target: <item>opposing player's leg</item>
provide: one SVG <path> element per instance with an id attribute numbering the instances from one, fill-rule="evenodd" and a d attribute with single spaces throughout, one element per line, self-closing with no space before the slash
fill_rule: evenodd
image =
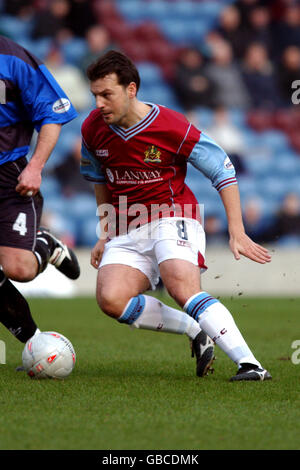
<path id="1" fill-rule="evenodd" d="M 49 262 L 70 279 L 74 280 L 78 278 L 80 274 L 80 267 L 76 256 L 73 250 L 56 237 L 48 230 L 46 228 L 40 227 L 37 233 L 36 244 L 34 253 L 38 260 L 40 257 L 40 271 L 44 270 Z"/>
<path id="2" fill-rule="evenodd" d="M 44 271 L 49 263 L 53 264 L 57 269 L 71 279 L 77 279 L 80 274 L 80 270 L 78 261 L 74 252 L 45 229 L 41 229 L 33 236 L 34 240 L 30 241 L 27 239 L 16 240 L 9 238 L 5 241 L 0 241 L 0 243 L 9 244 L 9 246 L 0 246 L 0 262 L 7 278 L 19 282 L 27 282 L 32 280 L 40 273 Z"/>
<path id="3" fill-rule="evenodd" d="M 189 338 L 195 339 L 200 331 L 199 324 L 186 314 L 186 313 L 168 306 L 151 296 L 142 294 L 152 287 L 148 276 L 140 270 L 127 265 L 119 264 L 108 264 L 100 267 L 98 274 L 96 296 L 99 306 L 103 312 L 122 323 L 124 323 L 136 328 L 147 329 L 155 331 L 176 333 L 179 334 L 187 334 Z"/>
<path id="4" fill-rule="evenodd" d="M 160 270 L 163 282 L 170 294 L 183 309 L 193 318 L 199 323 L 200 327 L 228 356 L 233 361 L 237 364 L 239 369 L 237 375 L 231 378 L 232 381 L 239 380 L 265 380 L 271 378 L 269 372 L 262 367 L 255 357 L 245 341 L 228 309 L 215 298 L 206 292 L 201 290 L 200 277 L 199 269 L 193 263 L 178 259 L 170 259 L 160 263 Z"/>
<path id="5" fill-rule="evenodd" d="M 43 199 L 40 193 L 32 197 L 22 197 L 15 190 L 18 180 L 18 176 L 27 163 L 26 159 L 22 158 L 14 162 L 9 162 L 0 166 L 0 263 L 1 267 L 0 276 L 0 320 L 20 341 L 25 342 L 38 330 L 32 318 L 28 304 L 21 294 L 10 281 L 28 282 L 45 269 L 55 249 L 54 243 L 51 247 L 42 239 L 37 239 L 37 230 L 42 211 Z"/>
<path id="6" fill-rule="evenodd" d="M 24 343 L 35 334 L 39 332 L 39 331 L 32 317 L 29 306 L 26 300 L 22 295 L 6 277 L 0 265 L 0 321 L 18 340 Z"/>
<path id="7" fill-rule="evenodd" d="M 39 195 L 33 198 L 20 196 L 15 190 L 18 180 L 18 176 L 27 163 L 25 157 L 13 162 L 8 162 L 0 166 L 0 281 L 0 320 L 18 340 L 24 343 L 32 336 L 39 331 L 32 317 L 28 303 L 22 295 L 14 286 L 9 279 L 25 282 L 34 278 L 38 271 L 38 262 L 32 251 L 35 242 L 36 230 L 36 224 L 42 208 L 43 198 Z"/>
<path id="8" fill-rule="evenodd" d="M 0 166 L 0 203 L 1 207 L 0 216 L 0 262 L 7 277 L 13 280 L 24 282 L 31 280 L 45 269 L 49 262 L 71 279 L 76 279 L 79 275 L 79 267 L 75 254 L 60 241 L 47 231 L 43 229 L 38 232 L 43 206 L 43 197 L 39 191 L 34 197 L 20 195 L 15 189 L 18 183 L 18 177 L 28 163 L 25 157 Z"/>

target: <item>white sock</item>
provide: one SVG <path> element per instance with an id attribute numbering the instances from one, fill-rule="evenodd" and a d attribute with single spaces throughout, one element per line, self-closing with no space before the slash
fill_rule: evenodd
<path id="1" fill-rule="evenodd" d="M 199 324 L 192 318 L 184 312 L 168 306 L 164 304 L 154 297 L 145 295 L 142 295 L 140 301 L 143 306 L 142 312 L 130 323 L 132 327 L 157 331 L 181 334 L 187 334 L 187 336 L 193 340 L 201 330 Z M 127 304 L 122 315 L 118 320 L 122 322 L 125 319 L 130 317 L 127 312 L 132 312 L 133 308 L 133 304 L 137 302 L 137 298 L 133 298 Z M 127 320 L 124 322 L 129 323 Z"/>
<path id="2" fill-rule="evenodd" d="M 262 367 L 256 359 L 245 341 L 228 309 L 216 299 L 201 291 L 199 294 L 190 298 L 185 305 L 184 308 L 189 314 L 196 317 L 202 330 L 226 353 L 228 357 L 240 366 L 243 363 L 250 363 Z"/>

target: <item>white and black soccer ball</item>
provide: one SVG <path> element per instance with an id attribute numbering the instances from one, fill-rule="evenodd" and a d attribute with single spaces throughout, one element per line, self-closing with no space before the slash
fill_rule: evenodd
<path id="1" fill-rule="evenodd" d="M 51 331 L 45 331 L 37 334 L 28 340 L 25 345 L 22 355 L 22 359 L 23 365 L 28 375 L 32 378 L 40 379 L 43 378 L 51 378 L 62 379 L 68 376 L 74 368 L 76 360 L 76 355 L 72 344 L 66 337 L 59 333 Z"/>

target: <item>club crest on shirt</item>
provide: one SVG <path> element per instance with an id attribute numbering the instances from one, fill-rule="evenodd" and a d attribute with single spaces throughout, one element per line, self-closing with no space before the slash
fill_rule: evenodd
<path id="1" fill-rule="evenodd" d="M 150 145 L 144 153 L 145 154 L 145 158 L 144 161 L 147 162 L 159 163 L 161 162 L 160 155 L 161 157 L 161 153 L 155 145 Z"/>

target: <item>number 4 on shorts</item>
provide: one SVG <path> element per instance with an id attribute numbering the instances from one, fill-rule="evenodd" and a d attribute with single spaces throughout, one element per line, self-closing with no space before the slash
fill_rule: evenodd
<path id="1" fill-rule="evenodd" d="M 26 213 L 20 212 L 17 217 L 13 225 L 13 230 L 19 232 L 20 235 L 23 236 L 27 233 L 26 220 Z"/>

